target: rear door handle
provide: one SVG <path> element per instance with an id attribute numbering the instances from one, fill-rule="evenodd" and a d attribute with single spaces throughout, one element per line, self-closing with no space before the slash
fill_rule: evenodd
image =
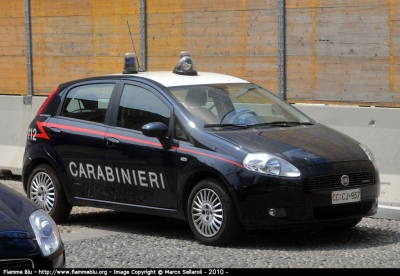
<path id="1" fill-rule="evenodd" d="M 48 129 L 50 130 L 50 134 L 56 134 L 61 133 L 61 130 L 57 128 L 51 127 Z"/>

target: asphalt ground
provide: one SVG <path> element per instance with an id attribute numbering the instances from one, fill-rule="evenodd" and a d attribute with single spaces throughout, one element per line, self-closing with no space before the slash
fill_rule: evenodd
<path id="1" fill-rule="evenodd" d="M 179 220 L 85 207 L 74 207 L 69 219 L 58 226 L 66 248 L 67 268 L 400 268 L 400 221 L 374 218 L 364 218 L 356 227 L 344 231 L 322 230 L 310 232 L 259 231 L 242 233 L 236 242 L 224 247 L 203 246 L 194 238 L 187 223 Z M 21 181 L 0 179 L 0 183 L 5 184 L 23 193 Z M 400 271 L 395 270 L 396 275 Z"/>

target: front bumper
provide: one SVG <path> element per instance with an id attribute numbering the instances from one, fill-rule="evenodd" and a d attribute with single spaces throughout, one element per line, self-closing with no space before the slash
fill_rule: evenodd
<path id="1" fill-rule="evenodd" d="M 370 162 L 344 162 L 346 163 L 329 164 L 329 166 L 311 166 L 302 168 L 302 177 L 294 179 L 257 174 L 245 170 L 231 177 L 230 183 L 238 181 L 241 185 L 235 185 L 236 203 L 242 224 L 245 229 L 267 229 L 288 228 L 292 230 L 298 230 L 306 228 L 321 228 L 345 224 L 358 218 L 375 215 L 378 208 L 378 199 L 380 191 L 380 184 L 379 175 Z M 360 189 L 361 193 L 361 201 L 337 204 L 332 204 L 332 192 L 349 190 Z M 340 176 L 345 174 L 351 175 L 350 185 L 346 187 L 340 183 Z M 309 185 L 315 177 L 322 179 L 319 188 Z M 368 181 L 363 179 L 365 171 L 373 177 Z M 339 185 L 336 181 L 339 175 Z"/>

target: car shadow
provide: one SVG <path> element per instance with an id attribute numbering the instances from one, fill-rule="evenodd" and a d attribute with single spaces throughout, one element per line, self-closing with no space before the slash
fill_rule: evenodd
<path id="1" fill-rule="evenodd" d="M 274 231 L 252 232 L 244 232 L 241 236 L 231 247 L 238 248 L 254 249 L 283 250 L 295 251 L 304 250 L 310 251 L 327 249 L 331 250 L 358 249 L 362 249 L 382 246 L 390 244 L 400 243 L 400 233 L 392 230 L 380 230 L 373 228 L 356 226 L 350 229 L 337 231 L 328 229 L 324 229 L 307 232 L 282 232 Z"/>
<path id="2" fill-rule="evenodd" d="M 325 229 L 313 231 L 292 232 L 279 230 L 270 231 L 243 231 L 239 237 L 232 243 L 223 247 L 237 249 L 278 250 L 298 251 L 305 250 L 320 250 L 326 248 L 330 250 L 337 250 L 376 247 L 389 244 L 400 243 L 400 232 L 387 229 L 381 229 L 375 225 L 369 226 L 361 223 L 355 227 L 345 230 Z M 107 211 L 73 214 L 64 222 L 59 225 L 60 229 L 68 229 L 68 227 L 83 227 L 116 232 L 122 234 L 136 234 L 182 240 L 200 244 L 193 235 L 187 222 L 169 218 L 106 210 Z"/>

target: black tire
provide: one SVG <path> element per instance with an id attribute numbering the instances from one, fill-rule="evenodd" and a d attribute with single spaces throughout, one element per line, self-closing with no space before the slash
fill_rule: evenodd
<path id="1" fill-rule="evenodd" d="M 240 223 L 235 205 L 227 190 L 220 181 L 210 178 L 198 182 L 189 195 L 187 210 L 188 218 L 191 230 L 197 239 L 201 242 L 207 245 L 219 246 L 234 241 L 239 235 L 242 228 Z"/>
<path id="2" fill-rule="evenodd" d="M 59 178 L 53 168 L 46 164 L 40 164 L 32 171 L 28 179 L 27 192 L 28 197 L 32 200 L 41 208 L 47 212 L 53 219 L 57 224 L 67 219 L 71 211 L 72 207 L 67 200 L 60 181 Z"/>

